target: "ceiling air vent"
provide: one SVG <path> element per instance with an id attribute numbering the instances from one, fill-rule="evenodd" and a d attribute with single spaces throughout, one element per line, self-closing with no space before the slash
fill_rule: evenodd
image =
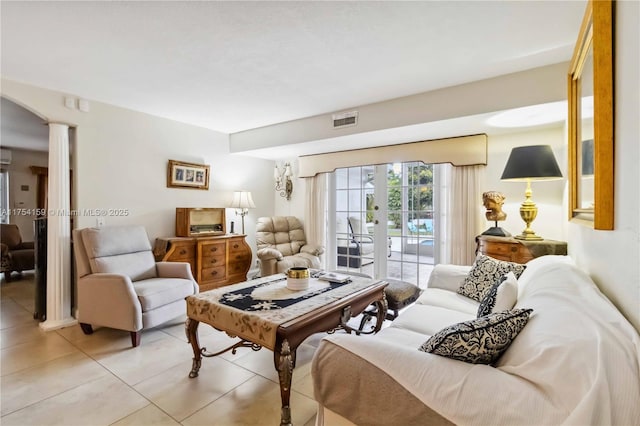
<path id="1" fill-rule="evenodd" d="M 332 115 L 333 121 L 333 128 L 339 128 L 348 127 L 357 125 L 358 111 L 349 111 L 351 112 L 338 113 Z"/>

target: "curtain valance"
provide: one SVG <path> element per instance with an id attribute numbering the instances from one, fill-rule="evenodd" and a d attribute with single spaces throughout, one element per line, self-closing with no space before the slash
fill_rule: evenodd
<path id="1" fill-rule="evenodd" d="M 414 161 L 422 161 L 428 164 L 450 163 L 455 166 L 476 165 L 487 165 L 487 134 L 476 135 L 432 140 L 352 150 L 302 156 L 298 158 L 299 177 L 311 177 L 323 172 L 331 172 L 338 168 L 403 162 Z"/>

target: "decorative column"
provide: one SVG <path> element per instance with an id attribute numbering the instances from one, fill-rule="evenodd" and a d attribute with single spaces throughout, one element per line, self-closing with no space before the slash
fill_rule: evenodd
<path id="1" fill-rule="evenodd" d="M 48 208 L 47 231 L 47 305 L 46 320 L 39 325 L 45 331 L 53 330 L 76 324 L 76 319 L 71 316 L 71 235 L 70 218 L 69 125 L 62 123 L 49 123 L 49 137 L 48 190 L 47 196 Z"/>

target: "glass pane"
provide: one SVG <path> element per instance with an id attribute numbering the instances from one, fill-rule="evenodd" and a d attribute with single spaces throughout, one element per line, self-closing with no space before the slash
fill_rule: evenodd
<path id="1" fill-rule="evenodd" d="M 348 187 L 348 169 L 338 169 L 333 173 L 335 173 L 336 179 L 336 188 L 339 189 L 344 189 Z"/>
<path id="2" fill-rule="evenodd" d="M 353 211 L 360 212 L 363 208 L 363 192 L 359 189 L 350 189 L 348 192 L 348 210 Z"/>

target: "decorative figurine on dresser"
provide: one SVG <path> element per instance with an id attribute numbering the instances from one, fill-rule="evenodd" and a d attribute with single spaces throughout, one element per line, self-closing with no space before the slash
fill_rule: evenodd
<path id="1" fill-rule="evenodd" d="M 507 217 L 506 213 L 502 211 L 502 206 L 506 197 L 501 193 L 497 191 L 488 191 L 483 193 L 483 204 L 486 209 L 485 217 L 490 221 L 494 221 L 494 225 L 481 234 L 486 235 L 505 237 L 509 237 L 512 235 L 502 228 L 498 226 L 498 221 L 504 221 Z"/>
<path id="2" fill-rule="evenodd" d="M 244 281 L 251 266 L 252 252 L 245 240 L 246 235 L 238 234 L 226 234 L 225 208 L 176 208 L 176 237 L 169 237 L 157 238 L 154 249 L 154 254 L 157 261 L 165 261 L 186 262 L 190 263 L 192 272 L 202 292 L 215 288 Z"/>

